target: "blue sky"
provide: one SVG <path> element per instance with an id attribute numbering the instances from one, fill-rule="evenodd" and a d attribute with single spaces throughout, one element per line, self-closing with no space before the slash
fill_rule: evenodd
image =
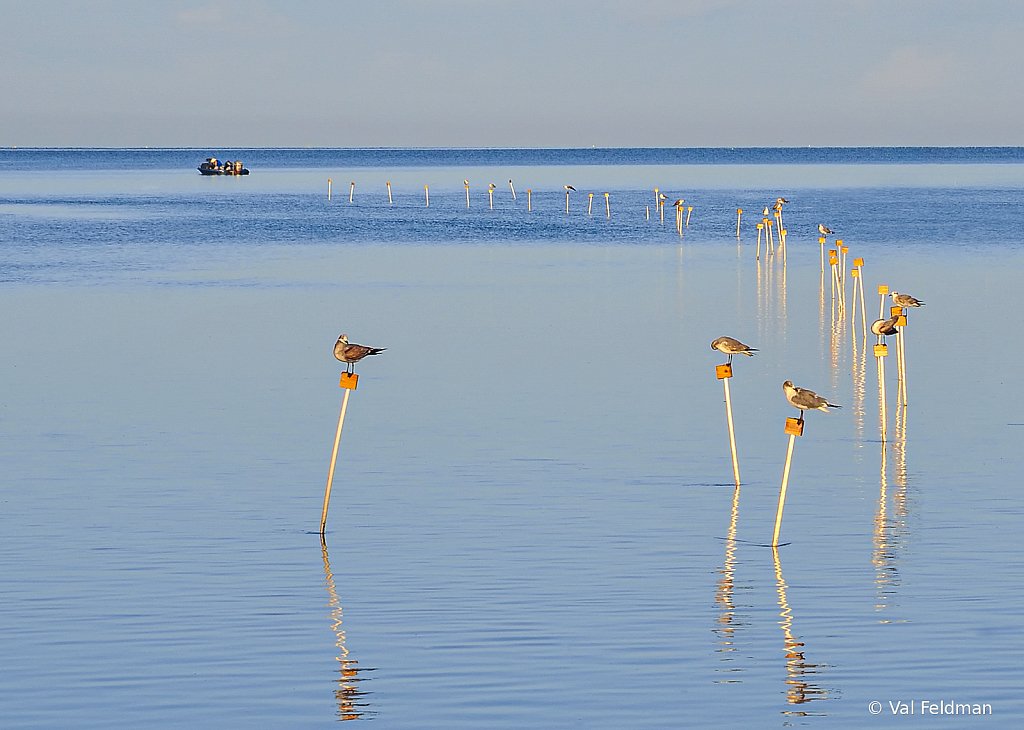
<path id="1" fill-rule="evenodd" d="M 589 146 L 912 145 L 1024 145 L 1024 3 L 1007 1 L 839 0 L 634 0 L 630 2 L 559 0 L 355 0 L 166 2 L 0 0 L 0 144 L 11 146 Z"/>

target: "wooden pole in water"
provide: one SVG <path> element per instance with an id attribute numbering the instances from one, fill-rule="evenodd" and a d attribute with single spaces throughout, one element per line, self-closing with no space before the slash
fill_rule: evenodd
<path id="1" fill-rule="evenodd" d="M 331 201 L 332 197 L 332 181 L 329 177 L 328 182 L 328 200 Z"/>
<path id="2" fill-rule="evenodd" d="M 589 217 L 592 213 L 592 206 L 594 194 L 589 192 L 588 197 L 588 215 Z"/>
<path id="3" fill-rule="evenodd" d="M 880 422 L 881 440 L 883 444 L 887 441 L 887 412 L 885 382 L 884 365 L 884 360 L 887 354 L 887 346 L 884 344 L 876 344 L 874 348 L 877 364 L 879 391 L 880 417 Z"/>
<path id="4" fill-rule="evenodd" d="M 532 192 L 529 188 L 527 191 L 528 197 L 528 211 L 532 211 Z"/>
<path id="5" fill-rule="evenodd" d="M 515 200 L 517 199 L 513 183 L 511 179 L 510 178 L 509 183 L 510 187 L 513 198 Z"/>
<path id="6" fill-rule="evenodd" d="M 723 381 L 730 443 L 735 483 L 738 488 L 740 485 L 740 478 L 736 446 L 729 384 L 729 380 L 732 376 L 732 371 L 731 364 L 725 364 L 716 366 L 716 377 Z"/>
<path id="7" fill-rule="evenodd" d="M 818 239 L 819 241 L 821 261 L 821 272 L 823 278 L 824 272 L 824 264 L 825 260 L 824 255 L 824 247 L 826 239 L 823 235 Z"/>
<path id="8" fill-rule="evenodd" d="M 648 222 L 650 218 L 649 213 L 649 205 L 647 206 L 645 206 L 645 210 L 646 220 L 648 220 Z"/>
<path id="9" fill-rule="evenodd" d="M 897 324 L 899 331 L 898 337 L 899 347 L 899 355 L 901 362 L 901 369 L 903 381 L 903 404 L 905 407 L 908 403 L 907 398 L 907 382 L 906 369 L 905 346 L 905 331 L 907 319 L 905 314 L 901 314 L 900 319 Z"/>
<path id="10" fill-rule="evenodd" d="M 489 186 L 488 190 L 489 198 L 489 206 L 490 210 L 493 210 L 493 192 L 494 188 Z"/>
<path id="11" fill-rule="evenodd" d="M 771 545 L 773 548 L 778 546 L 778 542 L 787 489 L 793 451 L 796 436 L 802 436 L 804 420 L 796 418 L 786 418 L 785 432 L 790 435 L 779 499 L 773 537 Z"/>
<path id="12" fill-rule="evenodd" d="M 388 192 L 389 204 L 392 204 L 393 202 L 391 190 L 391 186 L 390 182 L 387 182 L 386 184 Z"/>
<path id="13" fill-rule="evenodd" d="M 848 250 L 848 247 L 844 245 L 842 239 L 838 239 L 836 243 L 841 255 L 840 279 L 842 295 L 845 303 L 845 281 L 846 263 Z"/>
<path id="14" fill-rule="evenodd" d="M 351 203 L 353 202 L 353 198 L 355 183 L 351 181 L 350 186 L 350 195 L 349 202 Z"/>
<path id="15" fill-rule="evenodd" d="M 425 192 L 425 196 L 426 206 L 424 207 L 429 207 L 429 189 L 427 185 L 424 186 Z"/>
<path id="16" fill-rule="evenodd" d="M 610 219 L 610 205 L 609 198 L 610 194 L 606 192 L 604 195 L 606 203 L 606 217 Z"/>
<path id="17" fill-rule="evenodd" d="M 851 333 L 855 340 L 855 329 L 857 305 L 859 270 L 855 267 L 850 270 L 852 281 L 853 296 L 851 304 Z"/>
<path id="18" fill-rule="evenodd" d="M 347 373 L 341 374 L 340 387 L 345 388 L 334 444 L 322 511 L 320 534 L 324 536 L 327 515 L 335 470 L 338 451 L 350 393 L 355 389 L 358 381 L 358 375 Z"/>
<path id="19" fill-rule="evenodd" d="M 857 285 L 860 292 L 860 296 L 862 316 L 862 329 L 863 337 L 866 338 L 867 331 L 866 318 L 866 309 L 863 279 L 863 274 L 864 258 L 858 258 L 853 261 L 858 270 L 858 278 Z"/>
<path id="20" fill-rule="evenodd" d="M 689 223 L 690 215 L 692 211 L 692 206 L 688 206 L 687 208 L 687 212 L 685 226 L 688 227 Z"/>
<path id="21" fill-rule="evenodd" d="M 835 270 L 838 259 L 837 258 L 837 252 L 831 249 L 829 253 L 830 275 L 833 311 L 835 307 L 836 291 L 836 275 Z"/>
<path id="22" fill-rule="evenodd" d="M 760 256 L 761 235 L 764 228 L 763 222 L 757 224 L 757 229 L 758 233 L 756 253 L 756 259 L 759 260 Z"/>
<path id="23" fill-rule="evenodd" d="M 740 236 L 740 225 L 742 213 L 743 212 L 742 208 L 738 208 L 737 211 L 736 234 L 736 237 L 739 238 Z"/>
<path id="24" fill-rule="evenodd" d="M 879 319 L 882 319 L 884 310 L 885 297 L 889 294 L 889 289 L 887 285 L 878 285 L 878 292 L 880 296 L 880 302 Z"/>

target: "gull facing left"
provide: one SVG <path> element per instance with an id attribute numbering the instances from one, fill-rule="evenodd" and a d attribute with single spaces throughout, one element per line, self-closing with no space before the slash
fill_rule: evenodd
<path id="1" fill-rule="evenodd" d="M 830 403 L 824 398 L 812 391 L 794 386 L 791 381 L 785 381 L 782 386 L 784 390 L 787 401 L 796 408 L 800 410 L 800 420 L 803 420 L 804 411 L 809 410 L 819 410 L 827 412 L 829 407 L 836 408 L 842 408 L 839 405 Z"/>
<path id="2" fill-rule="evenodd" d="M 387 348 L 370 347 L 352 343 L 349 343 L 346 334 L 341 334 L 335 346 L 334 350 L 335 358 L 348 365 L 347 372 L 352 373 L 354 369 L 354 364 L 358 362 L 366 356 L 379 354 Z"/>
<path id="3" fill-rule="evenodd" d="M 757 348 L 752 348 L 733 338 L 727 336 L 723 336 L 714 340 L 711 344 L 711 348 L 728 355 L 728 361 L 731 365 L 733 354 L 744 354 L 752 357 Z"/>
<path id="4" fill-rule="evenodd" d="M 890 295 L 893 301 L 897 306 L 905 307 L 920 307 L 925 303 L 909 295 L 899 293 L 894 291 L 890 293 Z"/>

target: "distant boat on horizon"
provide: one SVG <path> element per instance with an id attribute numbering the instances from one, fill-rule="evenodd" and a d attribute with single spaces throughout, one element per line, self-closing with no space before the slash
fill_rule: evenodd
<path id="1" fill-rule="evenodd" d="M 199 172 L 203 175 L 249 175 L 249 170 L 243 167 L 242 161 L 225 161 L 222 163 L 216 158 L 211 157 L 206 159 L 198 168 Z"/>

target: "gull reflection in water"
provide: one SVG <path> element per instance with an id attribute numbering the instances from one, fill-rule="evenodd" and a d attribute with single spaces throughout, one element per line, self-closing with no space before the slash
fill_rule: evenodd
<path id="1" fill-rule="evenodd" d="M 828 691 L 807 680 L 828 665 L 807 663 L 804 654 L 804 644 L 792 632 L 793 615 L 786 596 L 787 585 L 784 579 L 777 549 L 773 547 L 773 552 L 781 619 L 779 623 L 784 632 L 784 648 L 787 677 L 786 699 L 789 704 L 803 704 L 813 700 L 828 699 Z M 790 710 L 783 713 L 787 715 L 804 716 L 824 713 L 814 713 Z"/>
<path id="2" fill-rule="evenodd" d="M 336 637 L 335 645 L 340 654 L 336 658 L 340 665 L 339 677 L 336 681 L 337 686 L 334 691 L 338 707 L 337 714 L 339 721 L 353 720 L 371 717 L 374 713 L 367 711 L 368 703 L 360 701 L 369 693 L 358 690 L 358 683 L 367 679 L 359 676 L 360 672 L 373 671 L 372 669 L 358 668 L 357 661 L 349 658 L 349 653 L 345 645 L 346 641 L 345 632 L 342 626 L 342 609 L 330 567 L 326 543 L 321 541 L 325 575 L 325 582 L 330 598 L 328 606 L 331 610 L 332 630 Z"/>

